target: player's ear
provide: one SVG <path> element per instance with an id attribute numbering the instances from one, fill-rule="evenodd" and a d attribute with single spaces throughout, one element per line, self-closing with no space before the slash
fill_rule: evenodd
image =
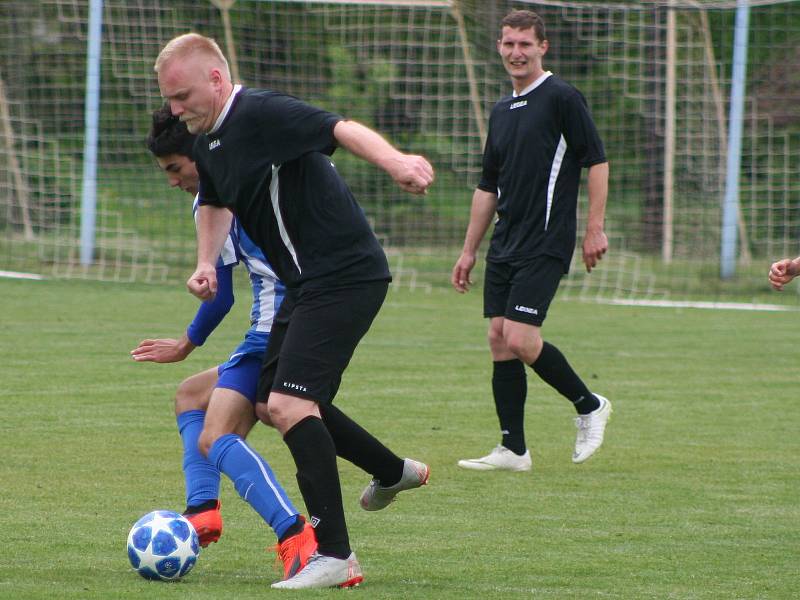
<path id="1" fill-rule="evenodd" d="M 540 46 L 542 51 L 541 53 L 543 57 L 546 54 L 549 49 L 549 44 L 548 40 L 544 39 L 540 44 Z"/>
<path id="2" fill-rule="evenodd" d="M 216 88 L 221 87 L 224 80 L 221 70 L 216 67 L 212 67 L 209 73 L 209 82 Z"/>

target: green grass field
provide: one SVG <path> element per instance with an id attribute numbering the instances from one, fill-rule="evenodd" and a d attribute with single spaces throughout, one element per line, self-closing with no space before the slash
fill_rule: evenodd
<path id="1" fill-rule="evenodd" d="M 619 307 L 556 301 L 546 324 L 547 339 L 561 347 L 592 388 L 610 397 L 616 409 L 602 451 L 583 466 L 570 463 L 574 432 L 572 408 L 531 373 L 526 426 L 535 469 L 527 474 L 465 472 L 454 465 L 459 458 L 482 455 L 498 442 L 479 293 L 463 297 L 437 290 L 430 294 L 394 291 L 347 372 L 337 403 L 399 453 L 427 461 L 433 469 L 429 487 L 404 494 L 383 513 L 362 512 L 356 498 L 369 478 L 347 463 L 340 468 L 352 543 L 365 571 L 366 581 L 358 590 L 287 593 L 293 597 L 428 598 L 666 599 L 797 598 L 800 537 L 800 442 L 798 438 L 798 314 Z M 226 530 L 220 542 L 203 551 L 195 569 L 182 583 L 148 583 L 130 570 L 124 546 L 128 529 L 139 516 L 155 508 L 182 509 L 185 498 L 171 396 L 180 379 L 223 360 L 246 328 L 247 293 L 241 289 L 234 313 L 205 346 L 183 363 L 171 365 L 135 364 L 127 353 L 144 337 L 178 335 L 193 313 L 195 302 L 182 288 L 78 282 L 28 282 L 0 280 L 0 449 L 3 459 L 0 468 L 0 599 L 243 599 L 281 596 L 268 585 L 277 578 L 270 552 L 273 536 L 225 480 L 222 493 Z M 249 440 L 267 458 L 301 509 L 290 455 L 274 430 L 258 425 Z"/>

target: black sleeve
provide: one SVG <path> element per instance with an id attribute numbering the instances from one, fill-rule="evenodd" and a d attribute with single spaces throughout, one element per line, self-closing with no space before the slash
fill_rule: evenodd
<path id="1" fill-rule="evenodd" d="M 210 205 L 224 207 L 228 207 L 228 205 L 223 203 L 219 198 L 204 162 L 205 155 L 203 150 L 208 141 L 205 135 L 198 135 L 195 140 L 192 152 L 198 174 L 198 204 L 203 205 Z"/>
<path id="2" fill-rule="evenodd" d="M 199 178 L 198 193 L 198 203 L 201 205 L 211 205 L 221 207 L 229 207 L 229 205 L 220 200 L 214 186 L 211 178 L 202 164 L 200 160 L 196 160 L 196 166 Z"/>
<path id="3" fill-rule="evenodd" d="M 498 159 L 492 140 L 492 120 L 490 116 L 488 132 L 482 160 L 482 169 L 481 178 L 477 187 L 479 189 L 486 192 L 497 194 L 498 186 L 498 176 L 499 172 Z"/>
<path id="4" fill-rule="evenodd" d="M 278 165 L 290 161 L 310 152 L 332 153 L 336 146 L 333 130 L 335 125 L 342 117 L 306 103 L 292 96 L 273 92 L 263 96 L 254 117 L 258 124 L 260 133 L 266 146 L 274 151 L 273 162 Z"/>
<path id="5" fill-rule="evenodd" d="M 582 167 L 589 167 L 593 165 L 607 162 L 603 144 L 590 113 L 586 100 L 579 91 L 574 90 L 565 96 L 562 102 L 561 119 L 561 129 L 568 146 L 575 153 Z"/>

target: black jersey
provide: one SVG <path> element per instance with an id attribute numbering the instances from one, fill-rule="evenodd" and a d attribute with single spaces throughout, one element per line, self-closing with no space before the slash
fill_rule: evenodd
<path id="1" fill-rule="evenodd" d="M 503 98 L 494 107 L 490 115 L 488 136 L 484 152 L 482 177 L 477 188 L 498 195 L 497 218 L 487 257 L 490 262 L 509 262 L 546 255 L 561 259 L 567 272 L 576 242 L 576 211 L 581 168 L 606 162 L 603 145 L 589 112 L 585 99 L 579 91 L 549 72 L 532 85 L 533 89 L 521 95 Z"/>
<path id="2" fill-rule="evenodd" d="M 234 92 L 233 101 L 221 117 L 221 124 L 209 133 L 198 137 L 194 150 L 200 180 L 199 193 L 200 203 L 231 208 L 253 241 L 262 249 L 281 280 L 289 287 L 307 286 L 322 287 L 359 282 L 390 279 L 386 257 L 363 212 L 329 158 L 335 148 L 334 127 L 341 117 L 309 105 L 291 96 L 271 91 L 242 88 Z"/>

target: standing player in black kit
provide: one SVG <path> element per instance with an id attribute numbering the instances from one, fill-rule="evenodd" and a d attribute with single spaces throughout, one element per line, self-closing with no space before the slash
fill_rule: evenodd
<path id="1" fill-rule="evenodd" d="M 288 290 L 275 320 L 260 379 L 256 412 L 281 432 L 297 466 L 297 481 L 320 545 L 304 569 L 294 576 L 271 586 L 280 590 L 357 585 L 363 578 L 359 563 L 349 545 L 336 460 L 337 453 L 373 475 L 373 480 L 361 495 L 360 504 L 366 510 L 380 510 L 389 504 L 398 492 L 426 484 L 430 470 L 422 462 L 401 459 L 331 404 L 356 345 L 368 330 L 385 297 L 390 279 L 387 260 L 363 213 L 329 158 L 337 144 L 385 170 L 407 192 L 424 193 L 433 180 L 433 169 L 423 157 L 403 154 L 368 128 L 276 92 L 244 88 L 231 82 L 227 62 L 214 40 L 192 33 L 174 38 L 161 51 L 155 65 L 161 93 L 191 133 L 200 134 L 193 150 L 200 179 L 198 219 L 198 266 L 186 285 L 200 299 L 212 298 L 216 290 L 215 263 L 234 212 L 249 236 L 264 252 Z"/>
<path id="2" fill-rule="evenodd" d="M 609 246 L 603 226 L 608 186 L 608 167 L 603 146 L 583 97 L 579 91 L 541 67 L 548 47 L 544 23 L 536 13 L 522 10 L 510 12 L 501 22 L 501 36 L 496 46 L 514 86 L 513 94 L 499 101 L 491 112 L 481 180 L 473 196 L 471 214 L 462 252 L 452 271 L 451 283 L 459 293 L 467 292 L 478 248 L 495 215 L 495 226 L 486 260 L 484 292 L 484 316 L 490 319 L 488 338 L 493 361 L 492 388 L 502 436 L 501 444 L 484 457 L 458 461 L 462 469 L 528 471 L 532 465 L 524 434 L 524 407 L 527 391 L 525 364 L 531 367 L 539 377 L 572 402 L 576 410 L 578 431 L 572 461 L 580 464 L 592 456 L 601 445 L 612 404 L 604 397 L 591 393 L 557 348 L 541 339 L 541 328 L 562 276 L 568 271 L 576 241 L 576 210 L 581 167 L 588 168 L 589 214 L 582 249 L 587 272 L 594 268 Z"/>

